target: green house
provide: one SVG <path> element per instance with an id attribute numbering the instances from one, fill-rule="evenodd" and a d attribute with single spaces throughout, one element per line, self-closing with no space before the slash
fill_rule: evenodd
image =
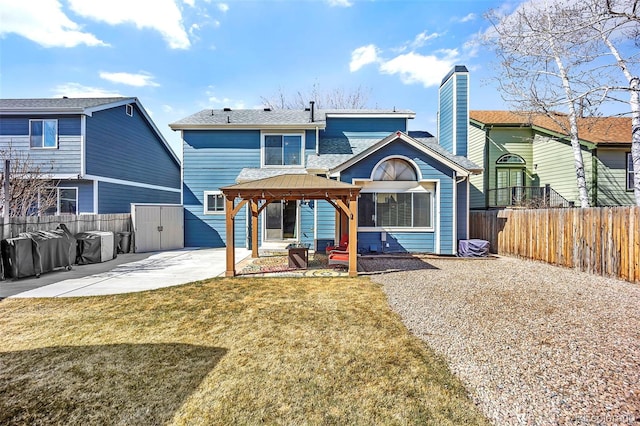
<path id="1" fill-rule="evenodd" d="M 579 204 L 573 153 L 568 135 L 554 120 L 542 115 L 516 113 L 508 111 L 486 111 L 476 110 L 470 112 L 468 154 L 470 160 L 484 167 L 484 174 L 471 177 L 470 208 L 476 209 L 500 208 L 510 206 L 539 207 L 566 207 Z M 635 204 L 633 192 L 633 170 L 631 158 L 631 119 L 626 117 L 591 117 L 579 119 L 578 128 L 591 206 L 618 206 Z M 559 115 L 557 119 L 566 121 L 566 116 Z"/>

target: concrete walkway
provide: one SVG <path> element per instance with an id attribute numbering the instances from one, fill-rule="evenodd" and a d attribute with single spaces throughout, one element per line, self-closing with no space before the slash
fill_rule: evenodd
<path id="1" fill-rule="evenodd" d="M 182 284 L 224 275 L 226 248 L 202 249 L 195 248 L 163 252 L 126 255 L 120 255 L 112 261 L 91 265 L 75 265 L 72 271 L 55 271 L 49 274 L 43 274 L 39 279 L 33 278 L 12 281 L 0 282 L 0 289 L 4 288 L 0 297 L 28 298 L 37 297 L 66 297 L 104 295 L 143 291 Z M 236 248 L 234 257 L 239 261 L 250 255 L 250 250 Z M 121 262 L 129 256 L 138 259 L 125 263 Z M 30 286 L 31 289 L 24 291 L 16 291 Z M 56 278 L 60 280 L 51 284 L 50 280 Z M 65 274 L 70 274 L 73 278 L 66 279 Z M 102 271 L 94 273 L 95 269 Z"/>

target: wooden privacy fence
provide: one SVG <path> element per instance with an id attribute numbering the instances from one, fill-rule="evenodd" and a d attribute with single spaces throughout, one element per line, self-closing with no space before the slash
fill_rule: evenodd
<path id="1" fill-rule="evenodd" d="M 123 214 L 100 214 L 78 215 L 42 216 L 36 216 L 0 218 L 0 225 L 2 228 L 2 239 L 17 237 L 20 233 L 25 232 L 54 230 L 61 224 L 65 224 L 72 234 L 88 231 L 112 231 L 114 235 L 118 232 L 131 231 L 131 215 L 127 213 Z"/>
<path id="2" fill-rule="evenodd" d="M 633 282 L 640 283 L 640 207 L 610 207 L 605 208 L 546 209 L 486 211 L 474 211 L 470 213 L 470 238 L 489 240 L 492 252 L 543 261 L 556 265 L 577 269 L 594 274 L 616 277 Z"/>

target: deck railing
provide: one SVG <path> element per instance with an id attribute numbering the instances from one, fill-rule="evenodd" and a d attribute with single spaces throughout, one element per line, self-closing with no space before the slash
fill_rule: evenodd
<path id="1" fill-rule="evenodd" d="M 488 190 L 488 203 L 489 207 L 512 207 L 535 208 L 563 208 L 574 207 L 574 203 L 566 199 L 548 185 L 543 187 L 521 186 L 515 186 L 493 189 Z"/>

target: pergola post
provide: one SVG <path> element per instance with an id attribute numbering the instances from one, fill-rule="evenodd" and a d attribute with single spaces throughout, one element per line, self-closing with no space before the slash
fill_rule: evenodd
<path id="1" fill-rule="evenodd" d="M 234 198 L 231 196 L 226 196 L 225 199 L 226 231 L 226 268 L 225 277 L 235 277 L 235 264 L 234 235 L 235 231 L 234 222 L 234 216 L 233 212 L 234 208 Z"/>
<path id="2" fill-rule="evenodd" d="M 349 247 L 348 251 L 349 255 L 349 268 L 348 273 L 350 277 L 355 277 L 358 275 L 357 268 L 357 234 L 358 212 L 358 206 L 357 195 L 351 195 L 349 202 Z"/>
<path id="3" fill-rule="evenodd" d="M 251 199 L 250 203 L 251 217 L 251 231 L 252 253 L 252 258 L 259 258 L 258 245 L 258 203 L 256 199 Z"/>

